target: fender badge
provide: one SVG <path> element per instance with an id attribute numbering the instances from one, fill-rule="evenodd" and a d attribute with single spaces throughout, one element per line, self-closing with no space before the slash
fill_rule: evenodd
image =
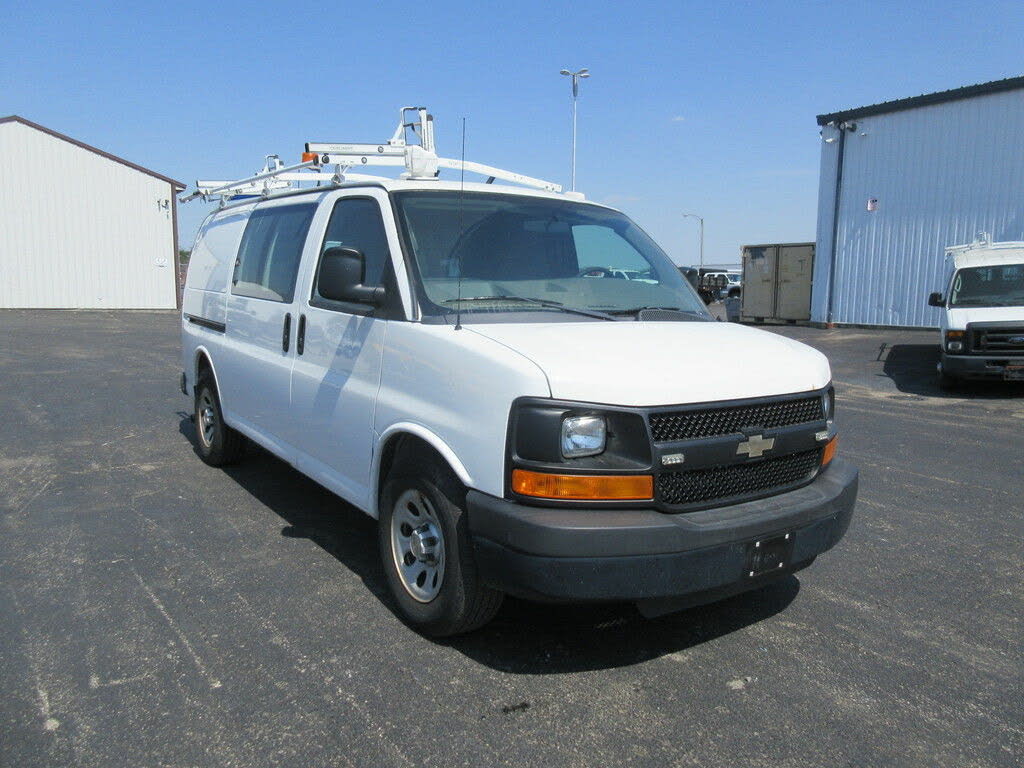
<path id="1" fill-rule="evenodd" d="M 765 438 L 761 435 L 754 435 L 738 445 L 736 451 L 737 455 L 743 454 L 747 454 L 749 458 L 756 458 L 761 456 L 766 452 L 772 449 L 776 438 Z"/>
<path id="2" fill-rule="evenodd" d="M 662 456 L 662 465 L 675 465 L 684 463 L 685 457 L 684 453 L 676 453 Z"/>

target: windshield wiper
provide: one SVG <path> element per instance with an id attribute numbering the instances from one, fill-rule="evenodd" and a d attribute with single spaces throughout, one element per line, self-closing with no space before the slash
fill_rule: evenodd
<path id="1" fill-rule="evenodd" d="M 465 297 L 445 300 L 441 303 L 450 304 L 475 301 L 517 301 L 565 312 L 606 320 L 616 321 L 615 317 L 607 313 L 568 306 L 556 301 L 552 301 L 514 295 L 491 295 L 485 296 Z"/>
<path id="2" fill-rule="evenodd" d="M 638 315 L 640 312 L 648 310 L 656 310 L 676 312 L 691 315 L 698 318 L 705 319 L 705 315 L 697 311 L 681 309 L 676 307 L 658 306 L 643 306 L 625 309 L 608 310 L 609 314 L 618 315 Z"/>

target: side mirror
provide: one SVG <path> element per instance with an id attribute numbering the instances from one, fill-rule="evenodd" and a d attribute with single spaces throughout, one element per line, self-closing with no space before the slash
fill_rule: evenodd
<path id="1" fill-rule="evenodd" d="M 330 300 L 378 306 L 384 300 L 384 287 L 368 287 L 362 284 L 365 279 L 365 256 L 361 251 L 348 247 L 332 247 L 322 253 L 317 283 L 317 292 L 321 297 Z"/>
<path id="2" fill-rule="evenodd" d="M 929 306 L 939 307 L 943 307 L 945 304 L 945 299 L 942 293 L 934 292 L 929 295 L 928 302 Z"/>

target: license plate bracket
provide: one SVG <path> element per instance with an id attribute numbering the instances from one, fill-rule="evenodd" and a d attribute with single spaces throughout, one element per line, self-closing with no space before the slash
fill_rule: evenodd
<path id="1" fill-rule="evenodd" d="M 793 533 L 786 533 L 778 536 L 765 538 L 749 543 L 747 548 L 746 571 L 747 578 L 755 578 L 770 572 L 776 572 L 782 570 L 791 563 L 794 540 Z"/>

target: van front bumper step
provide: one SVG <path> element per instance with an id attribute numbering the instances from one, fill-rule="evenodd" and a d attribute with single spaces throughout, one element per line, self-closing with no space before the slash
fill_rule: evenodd
<path id="1" fill-rule="evenodd" d="M 941 355 L 941 371 L 950 376 L 966 379 L 977 379 L 1000 380 L 1018 377 L 1008 372 L 1008 366 L 1011 371 L 1017 371 L 1024 363 L 1024 356 L 968 355 L 947 355 L 944 351 Z"/>
<path id="2" fill-rule="evenodd" d="M 510 594 L 528 598 L 559 601 L 631 601 L 648 602 L 654 614 L 714 600 L 757 587 L 774 578 L 800 569 L 841 540 L 849 525 L 857 494 L 858 470 L 838 457 L 810 485 L 776 496 L 713 509 L 674 514 L 642 509 L 611 510 L 531 507 L 473 491 L 467 493 L 468 521 L 478 567 L 485 583 Z M 751 554 L 760 542 L 772 541 L 783 536 L 787 549 L 781 565 L 770 573 L 750 570 Z"/>

